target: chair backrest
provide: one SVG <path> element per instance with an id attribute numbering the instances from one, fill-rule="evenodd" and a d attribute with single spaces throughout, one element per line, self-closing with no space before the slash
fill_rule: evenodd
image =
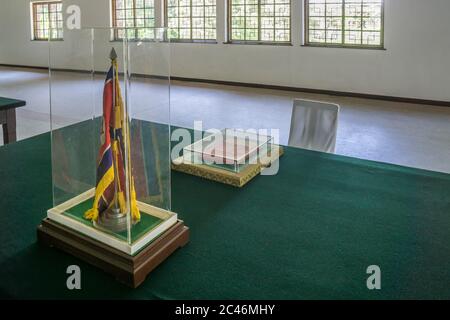
<path id="1" fill-rule="evenodd" d="M 335 153 L 336 140 L 338 124 L 339 105 L 331 103 L 307 100 L 295 99 L 293 108 L 290 132 L 289 141 L 289 146 L 331 153 Z"/>

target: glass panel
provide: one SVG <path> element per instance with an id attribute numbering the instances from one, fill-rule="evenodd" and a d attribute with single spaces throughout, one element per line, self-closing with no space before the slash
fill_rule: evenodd
<path id="1" fill-rule="evenodd" d="M 53 38 L 58 40 L 63 38 L 63 30 L 62 5 L 61 1 L 57 2 L 33 3 L 33 24 L 34 28 L 33 33 L 33 40 L 47 40 L 49 36 Z M 52 31 L 49 29 L 53 29 Z"/>
<path id="2" fill-rule="evenodd" d="M 127 34 L 127 37 L 133 39 L 138 38 L 142 40 L 152 40 L 154 37 L 153 30 L 147 30 L 147 32 L 135 28 L 154 28 L 155 23 L 154 0 L 127 0 L 126 2 L 123 0 L 114 0 L 114 25 L 119 28 L 122 27 L 132 28 L 132 30 L 128 32 L 117 29 L 115 35 L 114 34 L 115 39 L 123 39 Z"/>
<path id="3" fill-rule="evenodd" d="M 154 34 L 151 42 L 127 41 L 129 66 L 127 86 L 126 90 L 130 121 L 130 174 L 140 212 L 140 221 L 131 228 L 131 240 L 135 241 L 143 237 L 156 228 L 165 228 L 176 221 L 176 217 L 169 213 L 171 209 L 170 138 L 170 46 L 166 29 L 141 29 L 144 34 L 150 32 Z"/>
<path id="4" fill-rule="evenodd" d="M 203 139 L 185 147 L 183 150 L 183 161 L 186 163 L 203 164 L 238 173 L 245 169 L 249 165 L 264 161 L 261 155 L 271 149 L 272 141 L 273 137 L 262 135 L 256 132 L 245 131 L 234 129 L 224 129 L 218 132 L 206 132 Z"/>
<path id="5" fill-rule="evenodd" d="M 194 40 L 216 40 L 216 0 L 171 0 L 166 1 L 167 9 L 167 24 L 171 29 L 171 37 L 174 41 L 175 39 Z"/>
<path id="6" fill-rule="evenodd" d="M 255 41 L 278 42 L 290 42 L 290 0 L 232 0 L 230 6 L 231 18 L 230 33 L 232 41 Z"/>
<path id="7" fill-rule="evenodd" d="M 310 0 L 306 2 L 309 21 L 307 22 L 308 30 L 308 41 L 312 43 L 359 46 L 382 46 L 382 12 L 383 0 Z"/>

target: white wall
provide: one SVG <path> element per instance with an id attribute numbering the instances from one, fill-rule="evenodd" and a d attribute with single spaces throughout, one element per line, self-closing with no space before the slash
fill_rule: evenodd
<path id="1" fill-rule="evenodd" d="M 236 45 L 224 44 L 225 36 L 225 0 L 218 0 L 218 44 L 173 44 L 172 55 L 172 76 L 256 83 L 373 94 L 450 101 L 450 20 L 448 16 L 450 12 L 450 0 L 385 0 L 385 40 L 386 50 L 372 50 L 301 47 L 302 23 L 302 0 L 293 0 L 293 23 L 292 30 L 293 46 L 245 45 Z M 46 43 L 31 41 L 29 4 L 29 0 L 1 0 L 0 21 L 0 63 L 47 66 L 47 52 Z M 110 25 L 109 0 L 63 0 L 65 6 L 76 3 L 82 7 L 82 27 L 106 27 Z M 68 45 L 60 43 L 61 48 Z"/>

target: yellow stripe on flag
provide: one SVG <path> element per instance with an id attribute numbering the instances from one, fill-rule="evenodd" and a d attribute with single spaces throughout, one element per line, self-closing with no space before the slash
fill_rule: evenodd
<path id="1" fill-rule="evenodd" d="M 97 221 L 99 213 L 98 206 L 99 206 L 99 202 L 106 189 L 114 182 L 114 168 L 110 167 L 99 182 L 96 188 L 94 201 L 93 208 L 89 210 L 84 214 L 84 218 L 89 219 L 87 220 Z"/>

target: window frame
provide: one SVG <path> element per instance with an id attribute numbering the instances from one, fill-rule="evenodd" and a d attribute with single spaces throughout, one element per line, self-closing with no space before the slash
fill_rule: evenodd
<path id="1" fill-rule="evenodd" d="M 226 7 L 227 5 L 227 28 L 226 26 L 227 34 L 227 39 L 226 44 L 233 44 L 256 45 L 263 45 L 286 46 L 293 46 L 292 27 L 293 3 L 292 5 L 293 0 L 289 0 L 289 41 L 276 41 L 254 40 L 232 40 L 232 0 L 227 0 Z M 260 0 L 258 0 L 258 21 L 261 22 L 261 5 Z M 258 33 L 258 38 L 261 39 L 261 26 L 259 22 Z"/>
<path id="2" fill-rule="evenodd" d="M 117 19 L 116 0 L 110 0 L 111 6 L 111 22 L 113 30 L 112 31 L 112 41 L 122 41 L 124 38 L 119 37 L 118 33 L 119 29 L 125 30 L 128 28 L 135 29 L 135 34 L 134 38 L 129 38 L 128 41 L 132 41 L 155 42 L 155 39 L 143 38 L 139 38 L 137 33 L 139 28 L 144 29 L 151 29 L 151 27 L 136 27 L 136 0 L 133 0 L 133 8 L 132 6 L 133 14 L 133 21 L 134 27 L 117 27 Z M 153 19 L 156 23 L 156 7 L 155 2 L 153 7 L 154 15 Z M 157 29 L 156 25 L 152 29 Z M 124 21 L 128 21 L 125 18 Z M 158 1 L 156 0 L 153 2 Z M 145 6 L 144 9 L 145 11 Z M 141 9 L 143 8 L 138 8 Z M 145 21 L 145 16 L 144 19 Z"/>
<path id="3" fill-rule="evenodd" d="M 385 0 L 381 0 L 381 17 L 380 40 L 380 45 L 351 44 L 344 44 L 345 38 L 345 11 L 344 9 L 346 0 L 342 0 L 343 2 L 342 27 L 342 44 L 336 44 L 309 42 L 309 17 L 309 0 L 303 0 L 303 8 L 304 12 L 303 16 L 304 22 L 303 26 L 304 32 L 304 37 L 302 46 L 309 47 L 339 48 L 362 49 L 381 50 L 385 50 L 384 24 L 385 20 Z"/>
<path id="4" fill-rule="evenodd" d="M 30 2 L 31 8 L 31 18 L 32 32 L 32 36 L 31 40 L 34 41 L 64 41 L 64 16 L 62 20 L 63 26 L 61 29 L 63 37 L 52 38 L 50 34 L 50 30 L 52 29 L 50 15 L 51 14 L 50 9 L 50 4 L 61 4 L 61 13 L 63 16 L 63 12 L 62 8 L 63 4 L 62 0 L 55 0 L 51 1 L 34 1 Z M 43 6 L 41 5 L 46 5 L 48 9 L 49 27 L 48 32 L 49 30 L 49 37 L 43 38 L 37 36 L 37 27 L 38 23 L 37 18 L 37 10 L 38 6 Z"/>
<path id="5" fill-rule="evenodd" d="M 216 0 L 216 39 L 192 39 L 192 0 L 190 5 L 191 11 L 190 9 L 191 15 L 190 17 L 191 21 L 191 25 L 190 29 L 191 37 L 190 39 L 184 39 L 170 38 L 170 42 L 177 43 L 202 43 L 213 44 L 217 44 L 218 31 L 217 22 L 217 1 L 221 1 L 220 0 Z M 164 23 L 164 27 L 169 28 L 168 25 L 168 0 L 163 0 L 163 5 Z"/>

